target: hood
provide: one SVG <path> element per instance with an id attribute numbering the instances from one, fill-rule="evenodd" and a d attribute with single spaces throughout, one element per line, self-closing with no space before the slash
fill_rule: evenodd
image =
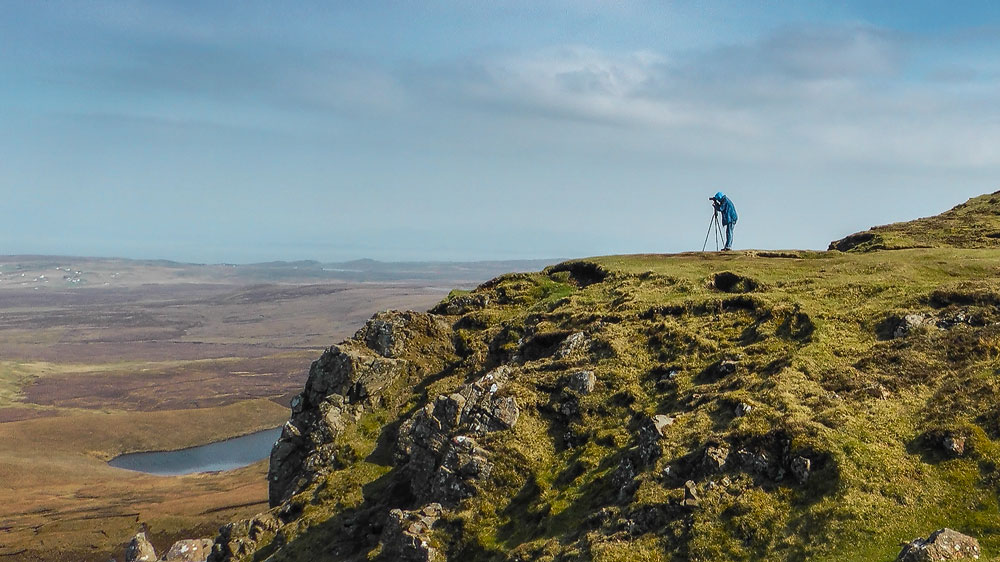
<path id="1" fill-rule="evenodd" d="M 719 193 L 718 191 L 714 197 L 714 199 L 718 200 L 722 201 L 721 200 L 725 199 L 726 196 L 720 191 Z"/>

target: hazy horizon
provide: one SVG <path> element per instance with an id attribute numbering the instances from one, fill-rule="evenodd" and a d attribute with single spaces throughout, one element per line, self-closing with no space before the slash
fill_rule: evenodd
<path id="1" fill-rule="evenodd" d="M 114 2 L 10 3 L 0 24 L 0 70 L 3 74 L 0 181 L 6 195 L 0 214 L 0 254 L 51 254 L 173 260 L 192 263 L 247 263 L 280 260 L 483 261 L 700 250 L 711 213 L 707 197 L 720 190 L 732 195 L 740 214 L 735 247 L 825 249 L 829 241 L 872 226 L 937 214 L 973 196 L 1000 189 L 1000 103 L 1000 5 L 977 1 L 941 8 L 937 2 L 703 2 L 690 5 L 640 1 L 516 1 L 495 5 L 440 0 L 422 3 Z"/>

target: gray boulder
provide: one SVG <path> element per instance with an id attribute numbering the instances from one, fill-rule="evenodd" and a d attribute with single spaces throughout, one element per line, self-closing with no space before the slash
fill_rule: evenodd
<path id="1" fill-rule="evenodd" d="M 917 328 L 930 322 L 925 315 L 919 314 L 908 314 L 899 320 L 892 332 L 892 336 L 894 339 L 904 337 Z"/>
<path id="2" fill-rule="evenodd" d="M 270 506 L 275 506 L 286 500 L 311 481 L 314 476 L 331 468 L 335 463 L 333 442 L 349 421 L 357 419 L 370 399 L 406 373 L 408 361 L 383 357 L 366 348 L 340 347 L 334 346 L 327 350 L 311 366 L 304 392 L 292 400 L 292 415 L 271 451 L 268 475 Z M 375 334 L 379 333 L 377 328 L 370 328 Z M 371 321 L 369 325 L 379 325 Z"/>
<path id="3" fill-rule="evenodd" d="M 586 349 L 591 343 L 589 338 L 582 332 L 576 332 L 567 337 L 559 346 L 553 356 L 555 359 L 564 359 L 569 357 L 578 351 Z"/>
<path id="4" fill-rule="evenodd" d="M 135 535 L 126 547 L 124 554 L 124 558 L 125 562 L 155 562 L 157 558 L 154 548 L 147 538 L 145 532 L 140 532 Z"/>
<path id="5" fill-rule="evenodd" d="M 981 551 L 978 541 L 974 538 L 945 527 L 934 532 L 926 539 L 918 538 L 905 545 L 895 561 L 900 562 L 931 562 L 962 559 L 977 560 L 981 555 Z"/>
<path id="6" fill-rule="evenodd" d="M 439 551 L 431 545 L 431 530 L 442 514 L 442 506 L 436 502 L 417 510 L 409 511 L 394 509 L 390 512 L 380 538 L 381 551 L 379 560 L 398 562 L 430 562 L 444 559 Z"/>
<path id="7" fill-rule="evenodd" d="M 456 505 L 460 500 L 476 495 L 475 482 L 489 477 L 494 467 L 487 457 L 487 453 L 472 437 L 459 435 L 451 439 L 444 450 L 439 464 L 429 476 L 429 486 L 424 490 L 415 490 L 415 494 L 419 497 L 435 499 L 447 505 Z"/>
<path id="8" fill-rule="evenodd" d="M 570 375 L 567 386 L 571 390 L 581 394 L 590 394 L 594 389 L 596 382 L 596 378 L 593 371 L 586 370 L 584 371 L 580 371 Z"/>
<path id="9" fill-rule="evenodd" d="M 205 562 L 210 554 L 214 543 L 213 539 L 188 539 L 175 542 L 167 552 L 160 560 L 164 562 Z"/>

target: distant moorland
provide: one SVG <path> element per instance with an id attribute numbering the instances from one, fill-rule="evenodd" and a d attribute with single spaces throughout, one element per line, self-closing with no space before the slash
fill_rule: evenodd
<path id="1" fill-rule="evenodd" d="M 177 449 L 277 426 L 288 417 L 287 400 L 302 387 L 311 361 L 327 346 L 352 334 L 374 312 L 384 309 L 427 309 L 457 286 L 471 286 L 507 270 L 535 270 L 547 262 L 416 263 L 390 264 L 365 260 L 347 263 L 287 262 L 247 265 L 201 265 L 159 261 L 43 256 L 1 256 L 0 265 L 0 471 L 0 560 L 106 560 L 121 556 L 121 547 L 135 531 L 145 528 L 158 548 L 181 536 L 213 536 L 221 523 L 257 512 L 267 506 L 266 461 L 232 472 L 175 477 L 156 477 L 110 468 L 105 461 L 125 452 Z"/>

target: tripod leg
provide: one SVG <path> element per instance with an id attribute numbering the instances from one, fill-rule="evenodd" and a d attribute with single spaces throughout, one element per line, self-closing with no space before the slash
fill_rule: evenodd
<path id="1" fill-rule="evenodd" d="M 710 222 L 703 247 L 703 253 L 707 247 L 707 242 L 712 233 L 713 227 L 716 221 L 716 216 L 714 213 L 712 219 Z"/>

